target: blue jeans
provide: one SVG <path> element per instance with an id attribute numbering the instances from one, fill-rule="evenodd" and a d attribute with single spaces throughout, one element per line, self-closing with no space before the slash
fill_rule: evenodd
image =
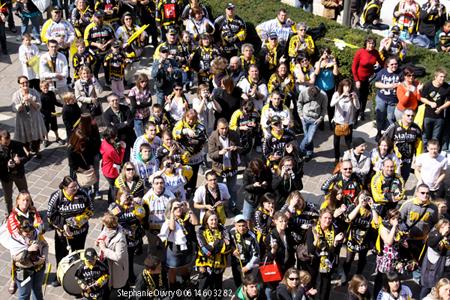
<path id="1" fill-rule="evenodd" d="M 301 151 L 307 155 L 312 155 L 313 153 L 314 146 L 313 141 L 314 136 L 318 126 L 315 122 L 316 120 L 306 117 L 302 117 L 301 120 L 303 128 L 304 133 L 304 137 L 302 141 L 299 146 Z"/>
<path id="2" fill-rule="evenodd" d="M 381 133 L 381 131 L 386 130 L 389 125 L 393 123 L 395 123 L 395 116 L 394 111 L 395 113 L 396 104 L 386 102 L 386 101 L 381 98 L 377 95 L 376 98 L 376 124 L 378 133 Z"/>
<path id="3" fill-rule="evenodd" d="M 237 206 L 237 180 L 237 174 L 229 177 L 225 177 L 219 176 L 217 177 L 218 181 L 222 183 L 226 180 L 226 184 L 230 195 L 228 206 L 229 209 L 234 208 Z"/>
<path id="4" fill-rule="evenodd" d="M 309 12 L 312 13 L 313 9 L 313 4 L 311 2 L 307 1 L 299 1 L 300 3 L 300 8 L 302 8 L 305 12 Z"/>
<path id="5" fill-rule="evenodd" d="M 243 214 L 245 219 L 248 220 L 252 220 L 254 217 L 254 213 L 256 209 L 253 205 L 248 202 L 244 200 L 243 203 Z"/>
<path id="6" fill-rule="evenodd" d="M 134 129 L 137 137 L 142 136 L 145 132 L 145 127 L 147 124 L 147 120 L 149 119 L 135 119 L 134 122 Z"/>
<path id="7" fill-rule="evenodd" d="M 28 16 L 24 15 L 22 15 L 21 21 L 22 19 L 21 30 L 21 34 L 23 37 L 23 34 L 27 32 L 29 27 L 29 22 L 31 22 L 32 30 L 32 35 L 34 39 L 39 40 L 40 40 L 40 15 L 38 12 L 37 14 L 33 14 Z"/>
<path id="8" fill-rule="evenodd" d="M 418 34 L 416 34 L 412 36 L 411 39 L 412 44 L 413 44 L 419 47 L 426 48 L 434 48 L 434 41 L 430 40 L 426 35 Z"/>
<path id="9" fill-rule="evenodd" d="M 425 117 L 424 119 L 423 128 L 423 143 L 425 148 L 427 144 L 427 142 L 431 139 L 435 139 L 440 140 L 442 135 L 442 132 L 444 128 L 444 119 L 442 118 L 429 118 Z"/>
<path id="10" fill-rule="evenodd" d="M 18 293 L 17 295 L 19 300 L 27 300 L 29 299 L 31 294 L 33 300 L 42 300 L 44 299 L 42 291 L 42 285 L 44 280 L 45 272 L 46 269 L 44 265 L 41 269 L 41 270 L 35 273 L 31 276 L 31 280 L 24 286 L 22 287 L 20 282 L 16 280 L 16 282 L 18 289 Z"/>

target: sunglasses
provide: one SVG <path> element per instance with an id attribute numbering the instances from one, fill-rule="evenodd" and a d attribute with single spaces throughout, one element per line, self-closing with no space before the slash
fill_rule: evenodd
<path id="1" fill-rule="evenodd" d="M 23 82 L 19 82 L 19 84 L 24 85 L 24 84 L 28 84 L 30 82 L 28 81 L 21 81 Z"/>
<path id="2" fill-rule="evenodd" d="M 288 279 L 292 281 L 297 281 L 300 279 L 297 277 L 289 277 Z"/>
<path id="3" fill-rule="evenodd" d="M 134 171 L 134 169 L 132 168 L 126 168 L 126 171 Z"/>
<path id="4" fill-rule="evenodd" d="M 182 88 L 176 88 L 173 90 L 178 91 L 182 91 Z"/>
<path id="5" fill-rule="evenodd" d="M 343 170 L 352 170 L 352 168 L 343 168 Z"/>
<path id="6" fill-rule="evenodd" d="M 419 192 L 420 194 L 424 195 L 428 195 L 431 193 L 427 192 Z"/>

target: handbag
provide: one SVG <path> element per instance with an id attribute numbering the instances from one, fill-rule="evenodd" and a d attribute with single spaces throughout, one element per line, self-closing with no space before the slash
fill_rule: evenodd
<path id="1" fill-rule="evenodd" d="M 351 131 L 350 130 L 350 125 L 348 124 L 335 124 L 335 135 L 338 136 L 347 136 L 349 135 Z"/>
<path id="2" fill-rule="evenodd" d="M 77 181 L 80 187 L 89 187 L 93 185 L 97 182 L 97 179 L 94 168 L 93 166 L 90 166 L 90 168 L 86 170 L 80 172 L 76 170 L 76 175 Z M 83 155 L 81 153 L 81 158 L 82 158 L 86 165 L 88 165 Z"/>
<path id="3" fill-rule="evenodd" d="M 97 180 L 97 179 L 94 168 L 92 167 L 88 168 L 90 169 L 80 172 L 76 172 L 77 181 L 80 187 L 89 187 L 95 184 Z"/>
<path id="4" fill-rule="evenodd" d="M 267 257 L 263 265 L 261 265 L 259 269 L 262 279 L 264 283 L 272 282 L 281 281 L 282 277 L 282 276 L 279 265 L 274 261 L 271 263 L 267 264 Z"/>
<path id="5" fill-rule="evenodd" d="M 311 262 L 314 256 L 309 253 L 308 249 L 306 244 L 299 244 L 296 249 L 297 259 L 303 262 Z"/>

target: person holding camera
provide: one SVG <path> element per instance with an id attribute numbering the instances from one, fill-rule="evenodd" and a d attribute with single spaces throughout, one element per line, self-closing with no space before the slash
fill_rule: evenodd
<path id="1" fill-rule="evenodd" d="M 352 263 L 353 263 L 356 254 L 358 254 L 358 261 L 356 274 L 361 275 L 366 265 L 367 259 L 367 253 L 370 249 L 371 244 L 370 240 L 373 235 L 371 235 L 372 221 L 377 225 L 378 219 L 378 214 L 374 208 L 373 204 L 373 200 L 368 192 L 364 189 L 358 196 L 354 203 L 347 208 L 346 215 L 346 223 L 348 223 L 348 228 L 346 234 L 347 255 L 343 265 L 344 277 L 340 282 L 345 283 L 353 276 L 349 275 Z"/>
<path id="2" fill-rule="evenodd" d="M 174 290 L 184 287 L 177 284 L 177 275 L 182 276 L 184 285 L 189 281 L 190 273 L 195 256 L 197 239 L 196 237 L 195 226 L 198 225 L 198 220 L 190 207 L 188 202 L 182 202 L 174 199 L 168 204 L 165 215 L 166 219 L 162 226 L 158 236 L 166 247 L 165 258 L 164 264 L 168 270 L 168 282 L 170 290 Z"/>
<path id="3" fill-rule="evenodd" d="M 251 159 L 250 155 L 254 146 L 258 142 L 257 140 L 260 135 L 260 116 L 254 107 L 254 103 L 250 100 L 246 100 L 248 101 L 243 101 L 242 106 L 232 114 L 230 121 L 230 129 L 239 132 L 240 142 L 241 148 L 242 146 L 241 154 L 244 164 Z"/>
<path id="4" fill-rule="evenodd" d="M 48 244 L 39 229 L 34 227 L 32 223 L 26 219 L 21 221 L 18 228 L 18 234 L 11 237 L 9 241 L 10 251 L 13 263 L 14 275 L 14 279 L 18 288 L 18 299 L 29 299 L 32 293 L 34 299 L 44 299 L 42 291 L 42 286 L 44 281 L 45 267 L 48 255 Z"/>
<path id="5" fill-rule="evenodd" d="M 276 115 L 269 118 L 270 124 L 270 131 L 268 131 L 268 135 L 264 138 L 262 151 L 264 155 L 267 159 L 268 163 L 272 168 L 276 168 L 282 158 L 286 144 L 290 142 L 295 140 L 295 134 L 289 129 L 284 129 L 283 127 L 281 118 Z"/>
<path id="6" fill-rule="evenodd" d="M 13 182 L 19 191 L 26 190 L 28 189 L 27 181 L 25 175 L 25 170 L 24 165 L 27 159 L 23 144 L 17 141 L 12 140 L 9 132 L 5 129 L 0 129 L 0 179 L 4 196 L 5 205 L 2 202 L 2 210 L 9 214 L 12 210 Z"/>
<path id="7" fill-rule="evenodd" d="M 156 93 L 157 103 L 164 105 L 165 101 L 165 97 L 171 94 L 173 87 L 174 83 L 177 82 L 181 84 L 182 80 L 182 74 L 180 70 L 177 62 L 173 56 L 169 54 L 169 49 L 167 45 L 162 45 L 159 49 L 159 53 L 158 58 L 155 59 L 152 66 L 152 72 L 151 77 L 154 78 L 155 86 Z"/>
<path id="8" fill-rule="evenodd" d="M 298 170 L 296 166 L 295 159 L 290 156 L 286 156 L 281 159 L 277 169 L 273 177 L 272 184 L 272 190 L 277 194 L 275 206 L 276 211 L 282 208 L 285 205 L 287 197 L 295 190 L 299 191 L 303 189 L 303 185 L 301 177 Z"/>
<path id="9" fill-rule="evenodd" d="M 287 105 L 285 104 L 286 102 L 284 98 L 285 95 L 279 90 L 273 90 L 269 96 L 269 103 L 265 104 L 261 111 L 261 122 L 262 130 L 265 136 L 269 135 L 268 130 L 270 130 L 270 123 L 268 122 L 270 118 L 275 116 L 279 116 L 282 121 L 283 128 L 292 128 L 294 123 L 291 112 Z"/>
<path id="10" fill-rule="evenodd" d="M 217 178 L 220 183 L 226 180 L 226 184 L 231 197 L 228 206 L 229 210 L 235 214 L 237 214 L 241 211 L 237 208 L 237 175 L 238 167 L 240 163 L 240 159 L 239 155 L 241 148 L 239 145 L 239 136 L 237 132 L 229 130 L 229 126 L 228 121 L 222 118 L 217 121 L 217 129 L 211 135 L 208 140 L 208 154 L 212 161 L 212 169 L 217 174 Z"/>
<path id="11" fill-rule="evenodd" d="M 222 109 L 221 105 L 219 104 L 217 100 L 212 98 L 207 84 L 200 84 L 197 93 L 198 97 L 194 98 L 192 101 L 192 105 L 194 109 L 198 112 L 200 122 L 206 127 L 206 132 L 208 136 L 212 133 L 214 129 L 215 119 L 215 112 L 221 113 Z"/>
<path id="12" fill-rule="evenodd" d="M 316 77 L 315 81 L 315 85 L 322 91 L 326 93 L 328 101 L 327 102 L 327 109 L 328 119 L 330 123 L 330 129 L 331 127 L 331 120 L 333 120 L 334 114 L 334 110 L 331 106 L 331 100 L 334 93 L 336 89 L 336 80 L 339 74 L 338 62 L 336 58 L 333 54 L 330 48 L 326 47 L 320 50 L 321 57 L 316 63 L 314 67 Z"/>
<path id="13" fill-rule="evenodd" d="M 176 196 L 179 201 L 187 201 L 186 192 L 185 186 L 192 176 L 193 172 L 191 167 L 182 165 L 180 162 L 175 162 L 173 157 L 167 156 L 162 159 L 160 166 L 160 170 L 156 172 L 150 176 L 149 181 L 152 182 L 154 177 L 163 177 L 165 184 L 165 188 Z"/>

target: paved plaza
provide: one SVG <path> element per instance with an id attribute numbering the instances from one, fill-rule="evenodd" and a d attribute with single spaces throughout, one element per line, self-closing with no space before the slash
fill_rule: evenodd
<path id="1" fill-rule="evenodd" d="M 53 143 L 42 151 L 42 160 L 34 158 L 26 164 L 28 186 L 34 202 L 44 220 L 46 220 L 47 203 L 50 195 L 57 190 L 61 179 L 69 173 L 68 163 L 66 157 L 66 147 Z M 320 204 L 322 197 L 320 186 L 330 174 L 334 167 L 333 148 L 333 137 L 328 129 L 324 131 L 319 131 L 314 141 L 315 145 L 315 156 L 313 160 L 305 164 L 303 181 L 304 185 L 303 194 L 307 200 L 312 201 L 316 204 Z M 0 128 L 6 128 L 14 133 L 15 120 L 11 108 L 11 95 L 18 89 L 17 76 L 22 73 L 17 52 L 20 43 L 7 31 L 9 56 L 0 55 Z M 107 187 L 107 181 L 101 177 L 101 189 L 104 193 L 103 200 L 95 202 L 95 215 L 90 221 L 90 228 L 85 247 L 93 247 L 96 238 L 101 230 L 100 218 L 107 207 L 106 197 Z M 15 295 L 10 297 L 7 290 L 9 285 L 11 266 L 9 251 L 0 246 L 0 299 L 16 299 Z M 374 124 L 372 121 L 361 124 L 354 132 L 354 136 L 362 137 L 368 141 L 370 150 L 374 145 L 374 136 L 376 132 Z M 74 299 L 65 293 L 61 287 L 57 288 L 47 285 L 45 299 Z M 45 236 L 50 245 L 49 261 L 52 265 L 51 280 L 55 271 L 54 242 L 53 244 L 54 231 L 48 231 Z M 332 299 L 344 299 L 343 291 L 345 291 L 345 287 L 338 287 L 332 293 Z M 228 268 L 225 275 L 226 281 L 223 286 L 228 289 L 233 287 L 230 268 Z M 414 176 L 411 176 L 407 185 L 410 196 L 414 185 Z M 148 59 L 139 67 L 140 70 L 149 74 Z M 143 256 L 135 258 L 135 270 L 141 268 Z M 58 119 L 60 137 L 66 138 L 61 119 Z M 373 269 L 373 259 L 369 259 L 369 266 L 365 269 L 369 271 L 366 275 L 370 276 Z M 2 193 L 0 189 L 0 198 L 3 202 Z M 45 46 L 40 46 L 41 50 L 45 50 Z M 50 135 L 50 140 L 54 140 L 54 136 Z M 204 180 L 201 175 L 199 180 Z M 108 92 L 101 95 L 105 96 Z"/>

